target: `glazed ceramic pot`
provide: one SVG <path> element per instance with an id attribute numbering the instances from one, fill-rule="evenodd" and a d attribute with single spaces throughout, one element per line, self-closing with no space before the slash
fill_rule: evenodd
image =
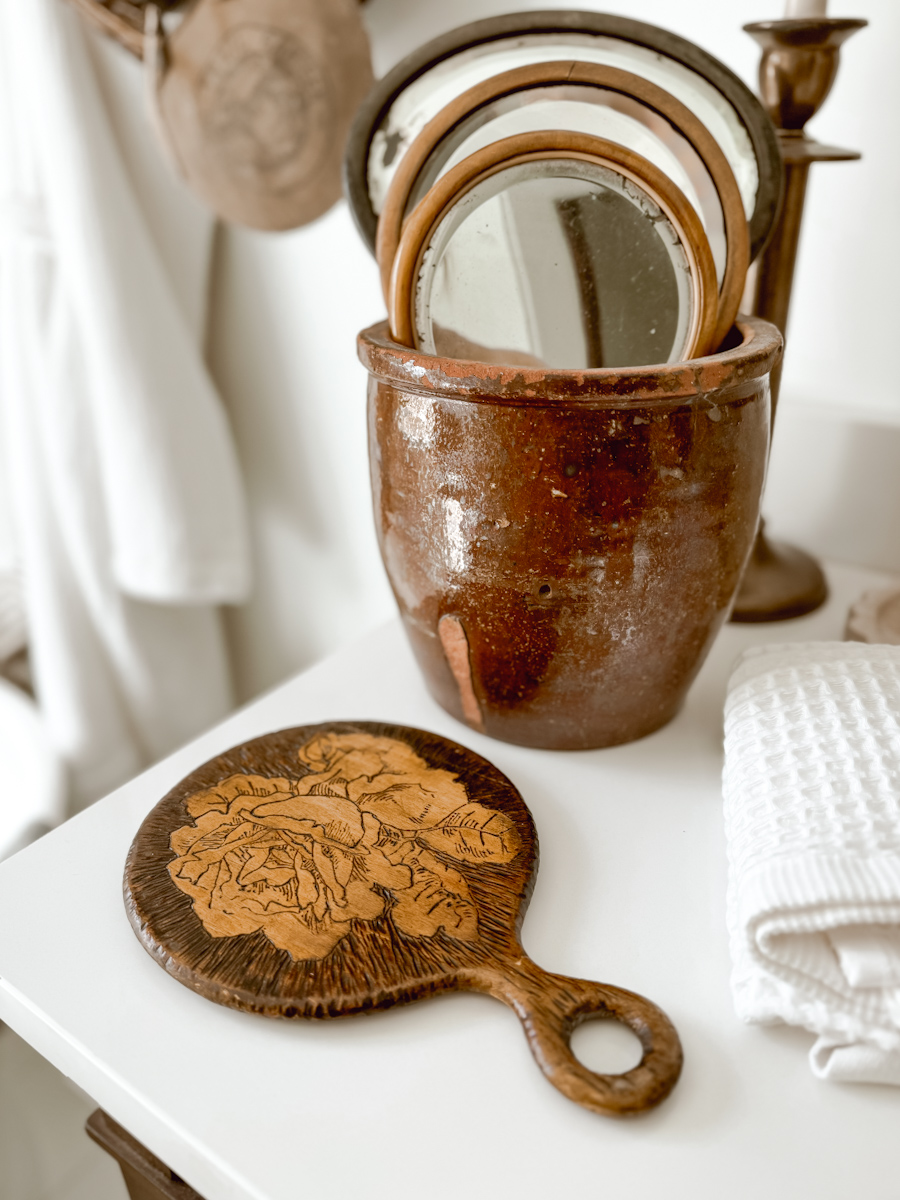
<path id="1" fill-rule="evenodd" d="M 769 439 L 769 376 L 781 353 L 781 337 L 773 324 L 740 317 L 724 352 L 685 363 L 639 368 L 568 371 L 502 366 L 421 355 L 392 341 L 384 324 L 360 334 L 359 354 L 369 373 L 369 441 L 375 517 L 383 560 L 414 652 L 431 693 L 455 717 L 495 738 L 539 748 L 580 749 L 613 745 L 648 735 L 675 716 L 732 604 L 757 528 Z"/>

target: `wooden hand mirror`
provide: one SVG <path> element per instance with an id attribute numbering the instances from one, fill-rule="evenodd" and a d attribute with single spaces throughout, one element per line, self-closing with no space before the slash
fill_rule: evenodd
<path id="1" fill-rule="evenodd" d="M 155 6 L 149 6 L 144 52 L 156 123 L 165 146 L 191 189 L 224 219 L 260 229 L 283 230 L 300 226 L 323 214 L 340 197 L 342 148 L 354 113 L 372 81 L 368 41 L 354 0 L 197 0 L 171 35 L 165 35 Z"/>
<path id="2" fill-rule="evenodd" d="M 472 751 L 428 732 L 372 722 L 341 722 L 290 729 L 245 743 L 199 767 L 160 801 L 141 826 L 128 857 L 124 882 L 127 913 L 144 948 L 176 979 L 211 1000 L 246 1011 L 281 1017 L 335 1017 L 393 1005 L 451 990 L 483 991 L 509 1004 L 521 1019 L 534 1057 L 548 1079 L 569 1099 L 600 1114 L 627 1115 L 651 1108 L 667 1096 L 678 1079 L 683 1058 L 677 1033 L 664 1013 L 648 1000 L 620 988 L 546 973 L 527 959 L 518 936 L 536 875 L 538 850 L 533 820 L 518 791 L 500 771 Z M 635 1031 L 644 1050 L 640 1065 L 621 1075 L 594 1074 L 575 1059 L 568 1044 L 574 1028 L 589 1018 L 615 1018 Z"/>

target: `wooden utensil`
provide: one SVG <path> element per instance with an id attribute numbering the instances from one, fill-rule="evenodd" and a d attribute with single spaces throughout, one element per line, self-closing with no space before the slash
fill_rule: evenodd
<path id="1" fill-rule="evenodd" d="M 144 40 L 145 59 L 158 128 L 173 160 L 190 187 L 222 218 L 259 229 L 284 230 L 305 224 L 326 212 L 340 196 L 342 148 L 355 111 L 373 80 L 368 43 L 355 0 L 198 0 L 172 35 L 165 35 L 154 5 L 148 8 L 148 35 Z"/>
<path id="2" fill-rule="evenodd" d="M 177 785 L 147 816 L 131 848 L 125 871 L 125 903 L 131 923 L 145 948 L 175 979 L 217 1003 L 270 1016 L 326 1018 L 351 1014 L 454 990 L 484 991 L 512 1006 L 522 1021 L 533 1055 L 547 1078 L 569 1099 L 600 1114 L 628 1115 L 649 1109 L 667 1097 L 681 1073 L 682 1053 L 676 1030 L 662 1011 L 645 998 L 617 987 L 548 974 L 524 955 L 518 936 L 537 870 L 538 846 L 532 818 L 516 788 L 499 770 L 470 750 L 424 730 L 371 722 L 332 722 L 273 733 L 238 746 L 202 766 Z M 568 1044 L 574 1028 L 589 1018 L 613 1018 L 631 1027 L 644 1047 L 640 1065 L 621 1075 L 595 1074 L 576 1061 Z"/>

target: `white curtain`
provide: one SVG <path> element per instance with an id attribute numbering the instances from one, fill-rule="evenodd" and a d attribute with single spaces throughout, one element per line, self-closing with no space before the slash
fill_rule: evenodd
<path id="1" fill-rule="evenodd" d="M 2 469 L 0 557 L 21 569 L 36 695 L 51 743 L 67 765 L 75 807 L 91 801 L 222 717 L 233 706 L 227 659 L 217 606 L 246 598 L 250 571 L 243 488 L 227 421 L 202 354 L 213 220 L 167 170 L 140 108 L 140 67 L 120 48 L 93 38 L 61 0 L 0 0 L 0 465 Z"/>

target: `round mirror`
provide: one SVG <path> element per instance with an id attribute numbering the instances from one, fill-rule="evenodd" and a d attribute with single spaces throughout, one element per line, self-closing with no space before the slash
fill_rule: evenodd
<path id="1" fill-rule="evenodd" d="M 376 248 L 385 294 L 404 218 L 414 203 L 453 162 L 496 139 L 524 128 L 571 128 L 623 144 L 654 162 L 687 195 L 704 224 L 717 268 L 720 297 L 716 339 L 720 342 L 731 328 L 744 287 L 749 260 L 748 230 L 740 192 L 727 159 L 711 134 L 685 106 L 659 87 L 636 75 L 609 67 L 566 61 L 537 64 L 489 78 L 447 104 L 410 146 L 393 178 L 379 222 Z"/>
<path id="2" fill-rule="evenodd" d="M 493 142 L 446 173 L 425 196 L 408 220 L 395 261 L 389 302 L 394 339 L 425 352 L 447 357 L 543 368 L 594 368 L 678 361 L 708 352 L 717 315 L 715 272 L 706 236 L 692 207 L 671 181 L 648 161 L 622 147 L 588 135 L 543 131 Z"/>
<path id="3" fill-rule="evenodd" d="M 374 249 L 377 221 L 393 177 L 411 143 L 440 110 L 469 88 L 506 70 L 548 61 L 570 59 L 625 69 L 665 89 L 693 112 L 721 146 L 737 181 L 750 230 L 751 256 L 755 257 L 764 244 L 777 215 L 783 174 L 775 131 L 762 105 L 746 85 L 720 61 L 689 41 L 656 26 L 607 14 L 562 9 L 549 11 L 516 13 L 475 22 L 445 34 L 415 51 L 377 83 L 357 115 L 345 155 L 345 186 L 354 218 L 367 244 Z"/>
<path id="4" fill-rule="evenodd" d="M 457 124 L 431 151 L 413 182 L 403 213 L 404 219 L 438 178 L 475 151 L 495 141 L 516 134 L 556 128 L 591 134 L 621 144 L 642 155 L 667 174 L 685 195 L 700 216 L 710 242 L 719 283 L 724 273 L 727 251 L 721 201 L 705 164 L 693 146 L 675 127 L 648 106 L 630 96 L 604 88 L 579 84 L 560 84 L 511 92 L 481 107 Z"/>

